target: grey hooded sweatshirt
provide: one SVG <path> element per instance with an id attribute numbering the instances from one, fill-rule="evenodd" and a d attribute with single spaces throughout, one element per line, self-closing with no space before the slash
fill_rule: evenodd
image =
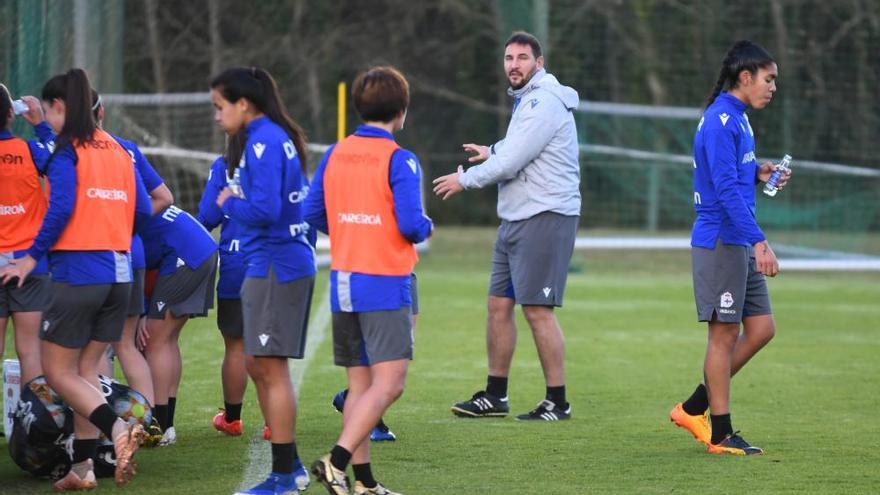
<path id="1" fill-rule="evenodd" d="M 525 86 L 517 90 L 508 89 L 508 93 L 516 99 L 513 113 L 505 138 L 491 146 L 490 157 L 481 164 L 468 168 L 460 177 L 460 183 L 466 189 L 480 188 L 497 183 L 499 187 L 497 213 L 502 220 L 515 221 L 527 219 L 547 210 L 568 216 L 579 216 L 581 207 L 579 153 L 579 147 L 573 111 L 580 101 L 575 89 L 561 85 L 555 77 L 540 68 Z"/>

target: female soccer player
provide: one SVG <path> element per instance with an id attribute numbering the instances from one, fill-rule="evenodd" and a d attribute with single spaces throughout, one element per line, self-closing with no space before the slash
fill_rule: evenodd
<path id="1" fill-rule="evenodd" d="M 240 186 L 234 189 L 226 187 L 219 194 L 215 203 L 238 226 L 242 252 L 247 266 L 241 292 L 244 349 L 247 369 L 255 384 L 260 405 L 271 435 L 272 451 L 272 470 L 265 482 L 239 493 L 246 494 L 278 493 L 305 489 L 310 480 L 296 453 L 295 434 L 296 402 L 288 368 L 288 358 L 303 358 L 306 330 L 316 270 L 313 245 L 308 241 L 309 226 L 303 219 L 302 204 L 309 190 L 305 172 L 307 151 L 303 132 L 286 112 L 274 80 L 268 72 L 259 68 L 231 68 L 216 76 L 211 83 L 216 122 L 230 137 L 243 133 L 245 144 L 239 155 L 226 158 L 238 175 Z"/>
<path id="2" fill-rule="evenodd" d="M 763 109 L 771 100 L 776 90 L 777 64 L 762 47 L 749 41 L 738 41 L 728 52 L 694 137 L 694 199 L 697 216 L 692 229 L 692 256 L 694 291 L 699 321 L 708 322 L 708 343 L 704 365 L 704 380 L 687 400 L 676 405 L 670 413 L 670 420 L 691 432 L 697 440 L 707 444 L 709 453 L 727 453 L 741 455 L 762 454 L 762 449 L 750 445 L 732 428 L 729 406 L 730 379 L 774 336 L 775 328 L 765 276 L 774 277 L 779 271 L 777 259 L 755 217 L 755 185 L 767 180 L 775 168 L 771 163 L 758 164 L 755 157 L 755 139 L 746 112 L 748 108 Z M 704 417 L 708 407 L 710 422 Z M 786 175 L 779 183 L 788 181 Z"/>
<path id="3" fill-rule="evenodd" d="M 401 73 L 392 67 L 376 67 L 358 75 L 351 87 L 354 105 L 364 123 L 355 132 L 327 151 L 316 171 L 312 190 L 306 204 L 306 218 L 310 224 L 331 235 L 331 300 L 335 363 L 346 368 L 349 392 L 344 405 L 342 431 L 332 451 L 312 464 L 312 472 L 331 494 L 349 494 L 347 467 L 351 462 L 355 477 L 354 494 L 394 495 L 374 479 L 370 466 L 369 434 L 386 410 L 403 393 L 408 365 L 413 353 L 411 284 L 413 268 L 419 259 L 414 245 L 431 235 L 433 225 L 422 209 L 420 189 L 421 172 L 417 157 L 410 151 L 400 148 L 394 140 L 393 133 L 403 128 L 409 101 L 409 84 Z"/>
<path id="4" fill-rule="evenodd" d="M 24 257 L 39 229 L 47 208 L 47 199 L 40 177 L 45 175 L 45 169 L 50 153 L 46 145 L 38 141 L 25 141 L 14 136 L 10 130 L 14 117 L 11 95 L 6 87 L 0 84 L 0 198 L 0 267 L 6 266 L 10 260 Z M 43 374 L 40 359 L 39 329 L 42 313 L 48 306 L 51 296 L 48 262 L 44 256 L 38 262 L 34 270 L 21 288 L 17 287 L 17 280 L 0 286 L 0 356 L 3 355 L 7 322 L 11 315 L 14 324 L 16 353 L 21 367 L 21 383 L 24 384 Z M 42 141 L 51 141 L 55 137 L 43 119 L 43 114 L 37 98 L 25 97 L 29 109 L 21 116 L 33 125 Z"/>
<path id="5" fill-rule="evenodd" d="M 178 207 L 173 205 L 153 216 L 140 231 L 144 246 L 146 269 L 158 269 L 158 276 L 150 298 L 146 324 L 148 338 L 145 353 L 154 386 L 155 402 L 155 415 L 163 432 L 163 438 L 159 442 L 160 446 L 176 443 L 176 432 L 174 422 L 177 394 L 182 374 L 182 359 L 179 344 L 180 334 L 189 317 L 205 317 L 213 306 L 213 288 L 217 264 L 217 245 L 210 233 L 192 216 Z"/>
<path id="6" fill-rule="evenodd" d="M 101 393 L 97 378 L 97 368 L 108 342 L 119 341 L 132 283 L 130 252 L 133 226 L 150 215 L 150 205 L 146 191 L 125 150 L 109 135 L 97 127 L 91 111 L 91 87 L 86 73 L 79 68 L 49 79 L 42 89 L 42 99 L 47 121 L 57 134 L 56 148 L 47 169 L 51 190 L 49 205 L 43 222 L 26 256 L 12 261 L 2 272 L 3 283 L 18 276 L 20 287 L 47 251 L 51 268 L 53 299 L 44 315 L 40 338 L 43 369 L 49 384 L 77 414 L 74 421 L 73 466 L 70 472 L 55 484 L 57 490 L 89 489 L 96 485 L 92 466 L 99 430 L 113 440 L 117 459 L 115 478 L 118 485 L 126 484 L 134 474 L 132 458 L 142 439 L 143 429 L 138 423 L 130 426 L 118 418 Z"/>
<path id="7" fill-rule="evenodd" d="M 198 220 L 210 231 L 220 225 L 219 255 L 220 253 L 219 276 L 217 288 L 217 325 L 223 337 L 225 350 L 221 370 L 221 374 L 224 408 L 213 417 L 212 424 L 216 430 L 231 436 L 238 436 L 242 434 L 241 410 L 248 378 L 245 362 L 242 314 L 240 292 L 245 273 L 245 264 L 240 249 L 237 224 L 225 216 L 216 204 L 216 200 L 222 190 L 228 186 L 236 187 L 235 178 L 227 175 L 227 163 L 224 157 L 219 157 L 211 166 L 206 186 L 199 204 Z M 238 146 L 237 156 L 241 155 L 241 147 L 244 143 L 231 137 L 228 146 Z"/>

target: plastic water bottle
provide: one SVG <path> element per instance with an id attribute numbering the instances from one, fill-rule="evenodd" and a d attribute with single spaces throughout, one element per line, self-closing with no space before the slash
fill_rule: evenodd
<path id="1" fill-rule="evenodd" d="M 776 185 L 779 179 L 782 175 L 790 170 L 790 165 L 792 157 L 786 153 L 780 163 L 776 165 L 775 169 L 765 184 L 763 191 L 767 196 L 773 197 L 777 194 L 778 190 Z"/>
<path id="2" fill-rule="evenodd" d="M 240 169 L 237 167 L 234 172 L 234 176 L 230 179 L 227 174 L 227 185 L 236 196 L 240 198 L 244 198 L 244 194 L 241 186 L 240 177 Z"/>
<path id="3" fill-rule="evenodd" d="M 28 105 L 24 102 L 19 99 L 13 101 L 13 110 L 15 115 L 20 115 L 28 111 L 29 109 Z"/>

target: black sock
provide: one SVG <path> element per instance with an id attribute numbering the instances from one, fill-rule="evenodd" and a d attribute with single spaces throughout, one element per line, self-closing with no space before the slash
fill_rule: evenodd
<path id="1" fill-rule="evenodd" d="M 168 420 L 167 420 L 169 428 L 174 426 L 174 416 L 176 404 L 176 397 L 169 397 L 168 402 Z"/>
<path id="2" fill-rule="evenodd" d="M 689 398 L 684 402 L 682 407 L 687 414 L 692 415 L 703 415 L 709 406 L 707 389 L 704 384 L 700 383 Z"/>
<path id="3" fill-rule="evenodd" d="M 555 387 L 546 387 L 546 399 L 551 401 L 557 406 L 561 408 L 566 408 L 568 404 L 567 404 L 566 400 L 565 385 Z"/>
<path id="4" fill-rule="evenodd" d="M 507 398 L 508 377 L 499 377 L 488 375 L 486 392 L 491 395 L 498 398 Z"/>
<path id="5" fill-rule="evenodd" d="M 89 414 L 89 421 L 93 423 L 112 443 L 113 440 L 113 427 L 118 419 L 118 417 L 110 406 L 106 403 L 99 406 Z"/>
<path id="6" fill-rule="evenodd" d="M 289 474 L 293 472 L 294 456 L 294 442 L 281 444 L 275 443 L 271 443 L 272 461 L 272 471 L 281 474 Z"/>
<path id="7" fill-rule="evenodd" d="M 168 426 L 168 410 L 169 406 L 166 404 L 157 404 L 154 408 L 154 416 L 158 422 L 160 427 L 164 433 Z"/>
<path id="8" fill-rule="evenodd" d="M 360 482 L 367 488 L 375 488 L 378 483 L 373 477 L 371 469 L 370 463 L 366 463 L 362 464 L 353 464 L 352 466 L 354 473 L 355 480 Z"/>
<path id="9" fill-rule="evenodd" d="M 335 445 L 330 453 L 331 456 L 330 461 L 333 466 L 341 471 L 345 471 L 351 459 L 352 453 L 347 450 L 339 445 Z"/>
<path id="10" fill-rule="evenodd" d="M 88 459 L 94 459 L 97 454 L 97 439 L 84 439 L 82 440 L 74 439 L 73 444 L 73 454 L 72 463 L 75 464 L 82 462 Z"/>
<path id="11" fill-rule="evenodd" d="M 730 414 L 714 415 L 710 414 L 711 426 L 712 432 L 711 443 L 716 445 L 725 439 L 726 436 L 733 433 Z"/>
<path id="12" fill-rule="evenodd" d="M 225 421 L 228 422 L 234 422 L 232 421 L 240 420 L 241 416 L 242 403 L 232 404 L 225 402 Z"/>

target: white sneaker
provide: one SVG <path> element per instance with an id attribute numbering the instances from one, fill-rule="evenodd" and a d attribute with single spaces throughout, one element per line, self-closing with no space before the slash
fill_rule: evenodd
<path id="1" fill-rule="evenodd" d="M 158 443 L 159 446 L 167 446 L 176 443 L 176 432 L 173 426 L 165 430 L 162 436 L 162 438 Z"/>

